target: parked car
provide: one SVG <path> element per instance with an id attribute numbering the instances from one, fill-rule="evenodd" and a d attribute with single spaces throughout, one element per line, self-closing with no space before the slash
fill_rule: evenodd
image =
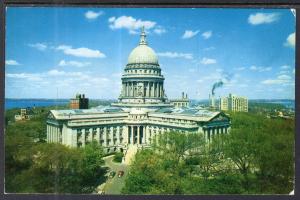
<path id="1" fill-rule="evenodd" d="M 119 178 L 123 176 L 124 175 L 124 171 L 120 171 L 119 170 L 118 175 Z"/>
<path id="2" fill-rule="evenodd" d="M 111 171 L 109 175 L 109 178 L 113 178 L 115 176 L 116 172 L 115 171 Z"/>

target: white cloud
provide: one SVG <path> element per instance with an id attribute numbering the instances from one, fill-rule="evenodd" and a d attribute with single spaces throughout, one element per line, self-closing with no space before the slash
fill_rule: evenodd
<path id="1" fill-rule="evenodd" d="M 87 11 L 85 14 L 85 16 L 86 18 L 92 20 L 90 19 L 95 19 L 104 14 L 104 12 L 102 11 L 97 12 L 91 11 Z"/>
<path id="2" fill-rule="evenodd" d="M 287 75 L 280 75 L 276 78 L 283 80 L 287 80 L 291 79 L 291 77 Z"/>
<path id="3" fill-rule="evenodd" d="M 108 22 L 114 22 L 116 19 L 116 17 L 110 17 L 108 20 Z"/>
<path id="4" fill-rule="evenodd" d="M 138 32 L 137 30 L 142 28 L 144 25 L 145 30 L 149 29 L 154 28 L 156 24 L 156 22 L 152 21 L 144 21 L 140 19 L 136 19 L 131 16 L 123 16 L 116 18 L 117 17 L 113 17 L 109 18 L 108 22 L 110 23 L 109 27 L 113 30 L 118 29 L 123 29 L 123 28 L 128 30 L 130 34 L 137 34 Z M 164 30 L 159 30 L 155 32 L 161 32 Z"/>
<path id="5" fill-rule="evenodd" d="M 193 37 L 199 33 L 199 30 L 195 31 L 190 30 L 186 30 L 183 35 L 182 38 L 183 39 L 188 39 Z"/>
<path id="6" fill-rule="evenodd" d="M 251 14 L 248 18 L 248 23 L 252 24 L 253 25 L 268 24 L 276 21 L 279 20 L 280 15 L 277 13 L 254 13 L 256 14 Z"/>
<path id="7" fill-rule="evenodd" d="M 255 71 L 255 70 L 259 69 L 255 66 L 251 66 L 250 69 L 251 70 Z"/>
<path id="8" fill-rule="evenodd" d="M 207 51 L 214 50 L 216 48 L 212 46 L 210 47 L 205 48 L 202 50 Z"/>
<path id="9" fill-rule="evenodd" d="M 202 64 L 206 65 L 210 64 L 214 64 L 218 62 L 214 59 L 210 58 L 203 57 L 205 58 L 201 58 L 203 59 L 199 62 Z"/>
<path id="10" fill-rule="evenodd" d="M 226 80 L 225 80 L 222 74 L 217 72 L 214 72 L 214 73 L 206 75 L 201 79 L 206 80 L 211 80 L 215 81 L 217 80 L 221 80 L 225 82 L 229 82 Z"/>
<path id="11" fill-rule="evenodd" d="M 40 74 L 26 73 L 8 73 L 7 72 L 6 77 L 10 78 L 23 79 L 27 79 L 29 81 L 41 81 L 42 79 L 41 75 Z"/>
<path id="12" fill-rule="evenodd" d="M 63 51 L 65 55 L 70 55 L 78 57 L 95 58 L 105 58 L 106 56 L 106 55 L 98 50 L 94 50 L 84 47 L 77 48 L 73 48 L 70 46 L 64 45 L 60 45 L 55 49 Z"/>
<path id="13" fill-rule="evenodd" d="M 290 72 L 287 70 L 281 70 L 281 72 L 280 70 L 278 74 L 286 74 Z"/>
<path id="14" fill-rule="evenodd" d="M 64 75 L 67 73 L 63 71 L 59 71 L 55 69 L 52 70 L 48 71 L 47 74 L 53 76 L 59 76 Z"/>
<path id="15" fill-rule="evenodd" d="M 70 61 L 61 60 L 58 65 L 59 66 L 69 66 L 80 67 L 84 67 L 89 65 L 92 63 L 86 62 Z"/>
<path id="16" fill-rule="evenodd" d="M 154 32 L 155 33 L 159 35 L 164 34 L 162 33 L 166 33 L 166 29 L 160 26 L 158 26 L 153 30 Z"/>
<path id="17" fill-rule="evenodd" d="M 26 79 L 29 81 L 42 81 L 45 79 L 53 77 L 56 79 L 58 78 L 56 77 L 70 78 L 75 78 L 78 80 L 88 79 L 89 78 L 89 74 L 88 76 L 86 71 L 85 73 L 82 72 L 68 72 L 62 71 L 55 69 L 53 69 L 48 71 L 40 73 L 8 73 L 7 72 L 6 77 L 11 78 L 22 79 Z"/>
<path id="18" fill-rule="evenodd" d="M 7 65 L 13 65 L 16 66 L 21 64 L 19 63 L 15 60 L 6 60 L 5 63 Z"/>
<path id="19" fill-rule="evenodd" d="M 276 77 L 278 78 L 276 79 L 268 79 L 261 82 L 263 84 L 271 85 L 278 84 L 291 84 L 292 82 L 292 80 L 290 76 L 286 75 L 280 75 Z"/>
<path id="20" fill-rule="evenodd" d="M 161 52 L 156 54 L 161 57 L 176 58 L 192 59 L 193 59 L 193 55 L 189 53 L 185 53 L 171 52 Z"/>
<path id="21" fill-rule="evenodd" d="M 198 79 L 197 81 L 196 79 L 196 82 L 201 83 L 204 81 L 202 79 Z"/>
<path id="22" fill-rule="evenodd" d="M 47 49 L 47 45 L 44 43 L 37 43 L 33 44 L 29 44 L 27 45 L 33 48 L 36 48 L 38 50 L 43 51 Z"/>
<path id="23" fill-rule="evenodd" d="M 287 38 L 285 43 L 284 44 L 285 46 L 290 47 L 295 47 L 295 32 L 293 33 L 291 33 Z"/>
<path id="24" fill-rule="evenodd" d="M 278 84 L 282 84 L 290 82 L 288 80 L 280 79 L 267 79 L 269 80 L 265 80 L 260 83 L 268 85 Z"/>
<path id="25" fill-rule="evenodd" d="M 279 68 L 284 69 L 289 69 L 291 67 L 287 65 L 284 65 Z"/>
<path id="26" fill-rule="evenodd" d="M 272 69 L 272 67 L 263 67 L 251 66 L 249 69 L 253 71 L 263 72 L 267 71 L 271 71 Z"/>
<path id="27" fill-rule="evenodd" d="M 212 31 L 205 31 L 207 32 L 202 33 L 202 37 L 205 39 L 209 39 L 212 35 Z"/>
<path id="28" fill-rule="evenodd" d="M 238 68 L 234 68 L 234 70 L 238 71 L 242 71 L 246 69 L 246 67 L 236 67 Z"/>

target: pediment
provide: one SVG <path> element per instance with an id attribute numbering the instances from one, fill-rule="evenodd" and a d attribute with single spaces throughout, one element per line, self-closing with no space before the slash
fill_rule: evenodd
<path id="1" fill-rule="evenodd" d="M 55 119 L 55 116 L 50 112 L 49 111 L 47 118 L 50 119 Z"/>
<path id="2" fill-rule="evenodd" d="M 229 117 L 224 114 L 225 113 L 221 113 L 219 114 L 209 121 L 213 122 L 224 121 L 229 121 Z"/>

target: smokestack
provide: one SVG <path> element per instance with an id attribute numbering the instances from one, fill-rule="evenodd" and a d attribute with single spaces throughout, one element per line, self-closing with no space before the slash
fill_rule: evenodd
<path id="1" fill-rule="evenodd" d="M 212 94 L 211 97 L 211 107 L 214 108 L 215 108 L 215 103 L 214 94 Z"/>
<path id="2" fill-rule="evenodd" d="M 182 92 L 182 99 L 184 99 L 184 92 Z"/>
<path id="3" fill-rule="evenodd" d="M 209 106 L 213 108 L 215 108 L 215 103 L 214 94 L 209 94 Z"/>

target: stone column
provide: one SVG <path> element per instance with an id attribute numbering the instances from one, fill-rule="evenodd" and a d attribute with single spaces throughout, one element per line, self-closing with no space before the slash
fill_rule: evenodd
<path id="1" fill-rule="evenodd" d="M 146 126 L 143 126 L 143 142 L 141 143 L 146 144 Z"/>
<path id="2" fill-rule="evenodd" d="M 151 97 L 154 97 L 154 82 L 151 82 Z"/>
<path id="3" fill-rule="evenodd" d="M 100 145 L 100 127 L 97 127 L 96 132 L 97 130 L 96 135 L 96 140 Z"/>
<path id="4" fill-rule="evenodd" d="M 132 83 L 128 82 L 128 95 L 130 98 L 131 94 L 131 84 Z"/>
<path id="5" fill-rule="evenodd" d="M 130 82 L 127 82 L 128 90 L 128 97 L 130 97 L 131 93 L 130 95 L 131 90 L 130 92 L 130 86 L 131 88 Z"/>
<path id="6" fill-rule="evenodd" d="M 107 127 L 105 126 L 104 125 L 103 134 L 104 146 L 108 146 L 106 145 L 107 143 Z"/>
<path id="7" fill-rule="evenodd" d="M 130 84 L 131 83 L 127 82 L 127 95 L 129 98 L 130 94 Z"/>
<path id="8" fill-rule="evenodd" d="M 53 134 L 52 132 L 53 138 L 53 142 L 55 142 L 55 127 L 53 125 Z"/>
<path id="9" fill-rule="evenodd" d="M 52 140 L 52 136 L 51 133 L 52 135 L 51 130 L 51 125 L 49 128 L 49 142 L 53 142 L 50 140 Z"/>
<path id="10" fill-rule="evenodd" d="M 46 138 L 47 142 L 49 142 L 49 126 L 47 125 Z"/>
<path id="11" fill-rule="evenodd" d="M 158 83 L 156 81 L 155 86 L 155 97 L 159 96 L 157 95 L 158 93 Z"/>
<path id="12" fill-rule="evenodd" d="M 56 131 L 56 141 L 54 142 L 58 143 L 59 142 L 59 138 L 58 127 L 54 128 L 56 129 L 55 133 Z"/>
<path id="13" fill-rule="evenodd" d="M 52 130 L 52 142 L 55 142 L 55 127 L 53 125 Z"/>
<path id="14" fill-rule="evenodd" d="M 124 139 L 127 141 L 124 143 L 129 144 L 130 143 L 129 132 L 130 126 L 123 126 L 127 128 L 124 129 L 125 133 Z"/>
<path id="15" fill-rule="evenodd" d="M 117 141 L 117 144 L 121 143 L 120 142 L 120 126 L 117 126 L 117 134 L 116 132 L 117 136 L 116 134 Z"/>
<path id="16" fill-rule="evenodd" d="M 148 97 L 148 82 L 146 82 L 148 81 L 144 82 L 144 87 L 146 88 L 144 96 L 147 97 Z"/>
<path id="17" fill-rule="evenodd" d="M 90 132 L 89 135 L 89 141 L 92 142 L 94 138 L 93 135 L 94 135 L 93 130 L 93 128 L 90 128 L 89 131 Z"/>
<path id="18" fill-rule="evenodd" d="M 133 84 L 133 97 L 137 96 L 136 95 L 135 86 L 135 82 L 131 83 Z"/>
<path id="19" fill-rule="evenodd" d="M 57 135 L 56 131 L 56 127 L 54 127 L 54 141 L 52 142 L 56 143 L 56 135 Z"/>
<path id="20" fill-rule="evenodd" d="M 148 82 L 148 97 L 151 97 L 151 82 Z"/>
<path id="21" fill-rule="evenodd" d="M 140 126 L 137 126 L 137 144 L 140 144 Z"/>
<path id="22" fill-rule="evenodd" d="M 111 144 L 115 143 L 114 142 L 114 138 L 116 138 L 112 135 L 114 135 L 114 127 L 110 127 L 110 136 L 109 137 L 111 141 Z"/>
<path id="23" fill-rule="evenodd" d="M 55 142 L 55 130 L 53 126 L 52 129 L 52 142 Z"/>
<path id="24" fill-rule="evenodd" d="M 130 143 L 133 144 L 134 140 L 134 129 L 133 131 L 134 127 L 135 126 L 131 126 L 131 132 Z"/>
<path id="25" fill-rule="evenodd" d="M 51 126 L 49 126 L 49 143 L 51 143 Z"/>
<path id="26" fill-rule="evenodd" d="M 160 89 L 161 91 L 160 83 L 156 84 L 158 85 L 158 92 L 157 96 L 160 97 Z"/>
<path id="27" fill-rule="evenodd" d="M 86 143 L 85 138 L 85 129 L 82 129 L 82 145 L 84 148 L 85 145 L 85 141 Z"/>
<path id="28" fill-rule="evenodd" d="M 158 90 L 157 86 L 157 82 L 155 82 L 155 85 L 154 96 L 157 97 L 157 90 Z"/>
<path id="29" fill-rule="evenodd" d="M 51 142 L 55 141 L 54 140 L 54 131 L 52 130 L 54 130 L 52 125 L 51 128 Z"/>
<path id="30" fill-rule="evenodd" d="M 150 97 L 150 82 L 148 80 L 147 85 L 147 97 Z"/>

